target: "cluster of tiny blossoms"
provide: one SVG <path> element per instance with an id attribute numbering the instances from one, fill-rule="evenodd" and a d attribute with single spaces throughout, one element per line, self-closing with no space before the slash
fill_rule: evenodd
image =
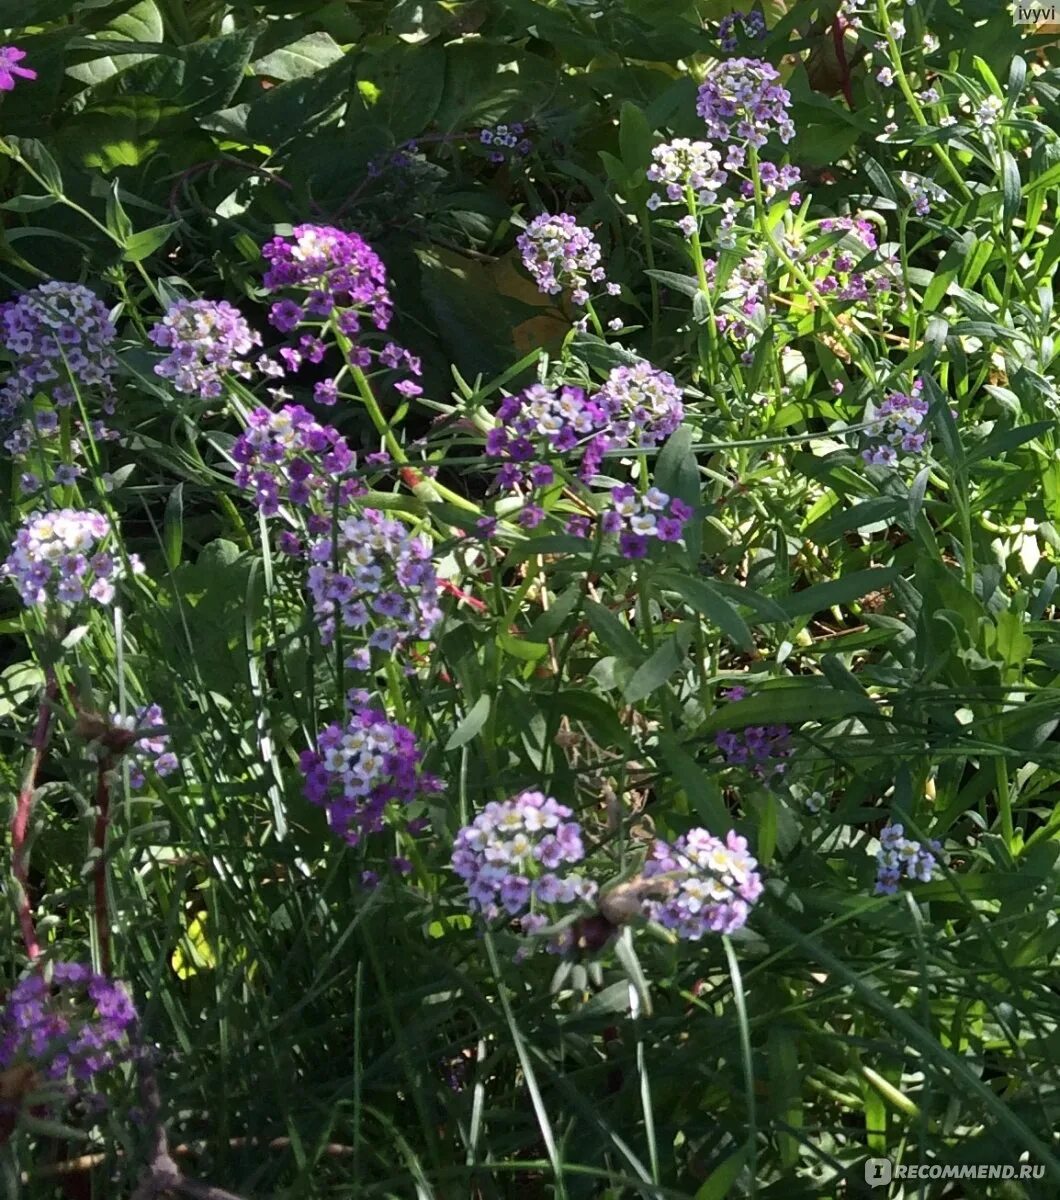
<path id="1" fill-rule="evenodd" d="M 299 405 L 287 405 L 275 412 L 263 407 L 253 410 L 248 417 L 248 427 L 233 445 L 231 453 L 237 465 L 235 480 L 238 486 L 253 490 L 253 501 L 265 516 L 274 516 L 282 502 L 306 508 L 315 498 L 322 513 L 329 513 L 336 502 L 343 503 L 366 490 L 360 480 L 349 476 L 356 464 L 356 458 L 343 437 L 332 427 L 319 424 L 308 410 Z"/>
<path id="2" fill-rule="evenodd" d="M 720 293 L 723 310 L 715 315 L 715 324 L 718 332 L 737 342 L 744 342 L 749 347 L 757 341 L 766 315 L 765 305 L 769 290 L 766 275 L 765 257 L 762 251 L 755 250 L 747 253 L 730 273 Z M 718 261 L 712 258 L 704 261 L 705 272 L 709 282 L 714 285 L 718 272 Z M 749 361 L 753 354 L 749 348 L 744 352 L 744 361 Z"/>
<path id="3" fill-rule="evenodd" d="M 725 143 L 734 138 L 758 148 L 765 145 L 769 135 L 775 131 L 782 142 L 786 143 L 794 137 L 795 128 L 788 114 L 791 102 L 790 93 L 776 81 L 781 77 L 775 67 L 764 60 L 740 57 L 724 61 L 711 72 L 698 90 L 697 113 L 706 122 L 709 138 Z"/>
<path id="4" fill-rule="evenodd" d="M 763 885 L 757 870 L 757 862 L 748 852 L 747 840 L 731 830 L 723 841 L 701 828 L 694 828 L 671 844 L 656 840 L 642 874 L 646 878 L 667 877 L 670 892 L 664 900 L 645 899 L 645 913 L 684 940 L 699 941 L 706 932 L 732 933 L 746 923 L 751 907 L 761 894 Z"/>
<path id="5" fill-rule="evenodd" d="M 337 310 L 337 324 L 344 334 L 352 336 L 359 332 L 365 318 L 378 330 L 386 330 L 393 312 L 385 268 L 378 256 L 357 233 L 345 232 L 332 227 L 304 224 L 294 227 L 293 238 L 277 237 L 263 247 L 262 253 L 270 265 L 263 279 L 265 290 L 272 292 L 291 288 L 306 294 L 301 304 L 288 298 L 274 303 L 270 311 L 270 321 L 280 331 L 288 333 L 308 318 L 327 319 Z"/>
<path id="6" fill-rule="evenodd" d="M 382 830 L 388 806 L 394 801 L 407 804 L 423 793 L 441 790 L 440 780 L 419 771 L 421 755 L 411 730 L 388 720 L 383 712 L 365 708 L 354 713 L 344 726 L 333 722 L 320 732 L 315 749 L 302 751 L 299 767 L 305 777 L 304 794 L 309 801 L 325 809 L 330 828 L 350 845 L 357 845 L 363 837 Z"/>
<path id="7" fill-rule="evenodd" d="M 869 418 L 875 422 L 874 435 L 879 439 L 875 445 L 865 448 L 862 452 L 863 461 L 871 465 L 890 467 L 897 465 L 899 450 L 907 454 L 917 454 L 923 451 L 927 441 L 928 433 L 923 424 L 929 408 L 928 402 L 922 397 L 923 381 L 918 378 L 913 384 L 909 394 L 895 392 L 889 394 Z"/>
<path id="8" fill-rule="evenodd" d="M 942 847 L 938 841 L 932 840 L 926 849 L 921 843 L 904 837 L 904 825 L 888 823 L 880 835 L 880 847 L 877 853 L 877 877 L 874 894 L 895 894 L 902 875 L 912 880 L 928 882 L 932 879 Z"/>
<path id="9" fill-rule="evenodd" d="M 212 398 L 221 395 L 223 374 L 232 371 L 245 378 L 250 376 L 251 367 L 244 357 L 261 344 L 261 335 L 251 330 L 240 311 L 226 301 L 192 300 L 181 299 L 171 305 L 160 322 L 151 329 L 148 336 L 153 343 L 170 353 L 154 367 L 155 374 L 171 380 L 178 392 Z"/>
<path id="10" fill-rule="evenodd" d="M 748 768 L 760 779 L 767 780 L 773 776 L 782 775 L 786 769 L 786 760 L 794 752 L 790 740 L 791 731 L 788 725 L 779 724 L 766 726 L 750 726 L 738 731 L 726 731 L 718 733 L 715 738 L 715 744 L 721 751 L 728 765 Z"/>
<path id="11" fill-rule="evenodd" d="M 557 295 L 570 288 L 572 302 L 581 306 L 589 300 L 589 284 L 605 280 L 605 270 L 599 265 L 602 252 L 591 231 L 579 225 L 572 215 L 564 213 L 554 215 L 545 213 L 535 218 L 517 240 L 523 263 L 543 294 Z"/>
<path id="12" fill-rule="evenodd" d="M 682 539 L 684 523 L 691 518 L 693 510 L 679 498 L 672 497 L 653 486 L 642 495 L 629 485 L 618 485 L 611 490 L 611 506 L 602 512 L 600 524 L 604 534 L 618 534 L 620 551 L 625 557 L 633 559 L 646 557 L 651 539 L 665 542 L 678 542 Z M 576 528 L 569 532 L 579 532 Z"/>
<path id="13" fill-rule="evenodd" d="M 682 138 L 655 146 L 652 151 L 653 162 L 646 172 L 649 181 L 663 184 L 666 200 L 657 192 L 648 200 L 648 207 L 654 210 L 667 201 L 671 203 L 685 202 L 690 188 L 699 205 L 715 204 L 719 190 L 727 183 L 728 174 L 722 167 L 721 153 L 708 142 Z"/>
<path id="14" fill-rule="evenodd" d="M 324 644 L 330 644 L 334 637 L 337 618 L 345 628 L 361 631 L 374 626 L 367 639 L 368 650 L 357 652 L 349 662 L 354 669 L 368 669 L 370 649 L 388 652 L 401 648 L 408 640 L 429 638 L 442 615 L 438 601 L 439 585 L 432 559 L 432 547 L 425 537 L 409 535 L 403 524 L 375 510 L 365 509 L 360 514 L 347 517 L 309 547 L 308 587 Z"/>
<path id="15" fill-rule="evenodd" d="M 672 434 L 684 418 L 683 394 L 672 376 L 643 360 L 612 369 L 599 391 L 591 395 L 579 387 L 565 385 L 557 389 L 535 383 L 520 393 L 505 398 L 497 412 L 498 424 L 487 433 L 486 454 L 507 460 L 498 473 L 497 486 L 508 489 L 527 483 L 537 487 L 549 485 L 555 476 L 551 467 L 540 460 L 545 454 L 566 455 L 580 448 L 583 453 L 579 475 L 584 481 L 596 474 L 606 451 L 624 448 L 642 449 L 656 446 Z"/>
<path id="16" fill-rule="evenodd" d="M 0 1071 L 26 1065 L 48 1081 L 61 1085 L 64 1091 L 90 1101 L 101 1098 L 90 1089 L 100 1075 L 135 1055 L 136 1010 L 124 986 L 92 971 L 88 965 L 57 963 L 50 970 L 50 979 L 36 972 L 19 982 L 10 992 L 0 1022 Z"/>
<path id="17" fill-rule="evenodd" d="M 54 512 L 38 512 L 27 515 L 16 535 L 10 554 L 0 568 L 0 577 L 10 579 L 16 586 L 25 605 L 32 607 L 54 602 L 77 603 L 88 597 L 104 605 L 109 604 L 115 595 L 115 582 L 125 574 L 125 568 L 121 560 L 100 548 L 110 535 L 111 527 L 107 517 L 94 510 L 81 511 L 65 508 Z M 137 555 L 128 555 L 128 561 L 135 574 L 144 569 Z"/>
<path id="18" fill-rule="evenodd" d="M 571 819 L 573 810 L 540 792 L 527 791 L 509 800 L 489 803 L 470 825 L 463 827 L 456 836 L 452 861 L 453 870 L 466 884 L 470 909 L 491 921 L 505 912 L 512 918 L 521 915 L 520 926 L 524 933 L 536 933 L 549 922 L 542 912 L 530 911 L 539 905 L 552 906 L 592 900 L 597 890 L 597 884 L 567 869 L 585 858 L 581 826 Z"/>
<path id="19" fill-rule="evenodd" d="M 479 140 L 481 144 L 490 147 L 489 159 L 491 163 L 500 164 L 506 161 L 511 152 L 525 157 L 532 149 L 532 142 L 525 135 L 525 127 L 522 123 L 516 122 L 509 125 L 503 123 L 491 128 L 484 128 L 480 131 Z"/>
<path id="20" fill-rule="evenodd" d="M 737 28 L 748 40 L 759 40 L 765 37 L 767 30 L 764 14 L 760 10 L 756 9 L 746 13 L 737 12 L 728 14 L 721 19 L 718 26 L 718 37 L 721 48 L 727 52 L 731 52 L 737 48 L 738 41 Z"/>
<path id="21" fill-rule="evenodd" d="M 818 277 L 815 285 L 819 294 L 843 300 L 865 301 L 874 296 L 902 293 L 900 279 L 884 264 L 861 268 L 861 263 L 869 253 L 878 247 L 875 231 L 871 223 L 863 218 L 837 217 L 820 221 L 821 233 L 841 232 L 845 235 L 842 241 L 814 254 L 802 257 L 804 264 L 814 268 Z"/>
<path id="22" fill-rule="evenodd" d="M 0 417 L 10 418 L 22 401 L 46 389 L 56 404 L 66 407 L 76 400 L 76 387 L 102 390 L 105 410 L 111 406 L 113 394 L 111 374 L 117 363 L 111 348 L 117 333 L 105 306 L 91 290 L 79 284 L 49 281 L 19 296 L 16 300 L 0 305 L 0 344 L 14 359 L 11 370 L 0 390 Z"/>
<path id="23" fill-rule="evenodd" d="M 134 714 L 125 717 L 113 716 L 111 725 L 138 735 L 124 758 L 129 762 L 129 785 L 134 790 L 141 789 L 146 781 L 145 769 L 151 769 L 160 777 L 168 776 L 178 769 L 179 763 L 175 754 L 171 752 L 169 734 L 152 732 L 164 728 L 166 723 L 163 711 L 157 703 L 138 708 Z"/>

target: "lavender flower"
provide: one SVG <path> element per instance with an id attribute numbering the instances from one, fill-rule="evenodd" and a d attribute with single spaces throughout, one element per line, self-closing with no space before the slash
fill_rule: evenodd
<path id="1" fill-rule="evenodd" d="M 718 733 L 715 738 L 715 744 L 721 751 L 728 765 L 747 767 L 763 782 L 786 771 L 786 760 L 793 752 L 790 737 L 790 726 L 780 724 L 766 726 L 750 726 L 738 731 L 726 731 Z"/>
<path id="2" fill-rule="evenodd" d="M 656 840 L 642 874 L 646 878 L 670 876 L 671 890 L 666 900 L 645 899 L 644 913 L 685 940 L 699 941 L 706 932 L 732 933 L 746 923 L 751 907 L 762 893 L 762 882 L 757 870 L 757 861 L 748 853 L 747 840 L 730 830 L 724 842 L 701 828 L 694 828 L 671 844 Z"/>
<path id="3" fill-rule="evenodd" d="M 302 304 L 288 299 L 273 304 L 269 320 L 279 330 L 288 333 L 308 317 L 327 319 L 338 309 L 338 325 L 350 337 L 360 331 L 362 321 L 366 320 L 378 330 L 386 330 L 393 312 L 385 268 L 381 260 L 357 233 L 348 233 L 332 227 L 304 224 L 294 227 L 293 240 L 278 236 L 263 247 L 262 254 L 271 264 L 263 279 L 265 290 L 296 289 L 305 294 Z"/>
<path id="4" fill-rule="evenodd" d="M 737 12 L 728 14 L 721 19 L 718 26 L 718 38 L 722 49 L 730 53 L 736 49 L 738 44 L 737 27 L 742 33 L 748 40 L 759 40 L 765 37 L 767 29 L 764 15 L 760 10 L 756 9 L 746 13 Z"/>
<path id="5" fill-rule="evenodd" d="M 262 407 L 248 415 L 249 428 L 236 440 L 231 453 L 237 464 L 235 479 L 238 486 L 253 490 L 255 503 L 265 516 L 277 515 L 282 501 L 298 507 L 316 506 L 317 511 L 330 513 L 336 503 L 344 504 L 365 490 L 363 484 L 350 474 L 356 467 L 356 458 L 344 439 L 333 427 L 320 425 L 306 409 L 299 405 L 287 405 L 275 412 Z"/>
<path id="6" fill-rule="evenodd" d="M 573 810 L 540 792 L 528 791 L 504 802 L 490 802 L 470 825 L 463 827 L 456 836 L 452 861 L 453 870 L 466 883 L 469 909 L 492 921 L 505 912 L 511 917 L 523 916 L 520 925 L 524 933 L 535 932 L 548 922 L 538 910 L 594 898 L 597 884 L 567 869 L 585 858 L 581 826 L 570 819 Z"/>
<path id="7" fill-rule="evenodd" d="M 252 369 L 244 357 L 261 344 L 261 335 L 251 330 L 239 310 L 226 301 L 178 300 L 169 307 L 161 323 L 155 325 L 148 334 L 152 343 L 171 352 L 153 368 L 155 373 L 171 380 L 178 391 L 206 398 L 218 397 L 222 391 L 222 376 L 230 370 L 246 378 Z"/>
<path id="8" fill-rule="evenodd" d="M 18 47 L 10 46 L 1 46 L 0 51 L 0 91 L 11 91 L 16 85 L 16 77 L 28 80 L 33 80 L 37 78 L 37 72 L 31 69 L 17 65 L 26 57 L 26 52 Z"/>
<path id="9" fill-rule="evenodd" d="M 615 367 L 611 370 L 595 399 L 608 418 L 608 435 L 611 447 L 626 446 L 641 448 L 657 446 L 677 429 L 684 417 L 683 393 L 670 373 L 657 369 L 644 359 L 632 365 Z"/>
<path id="10" fill-rule="evenodd" d="M 394 801 L 407 804 L 423 793 L 441 790 L 441 782 L 434 777 L 422 774 L 419 768 L 421 755 L 412 732 L 404 726 L 389 721 L 382 711 L 362 709 L 352 714 L 345 725 L 330 724 L 319 734 L 316 749 L 304 751 L 300 757 L 300 768 L 305 777 L 304 793 L 310 801 L 326 810 L 330 828 L 350 845 L 356 845 L 365 836 L 382 830 L 388 806 Z"/>
<path id="11" fill-rule="evenodd" d="M 698 92 L 697 113 L 706 121 L 709 139 L 726 142 L 734 137 L 757 148 L 765 144 L 770 133 L 775 132 L 785 144 L 794 137 L 794 126 L 788 115 L 791 99 L 789 92 L 777 83 L 780 77 L 779 72 L 763 59 L 735 58 L 723 62 L 710 73 Z"/>
<path id="12" fill-rule="evenodd" d="M 582 305 L 589 300 L 588 284 L 605 280 L 605 270 L 599 265 L 602 251 L 590 231 L 578 224 L 572 215 L 564 213 L 554 215 L 545 213 L 535 218 L 517 240 L 523 263 L 542 293 L 557 295 L 570 288 L 573 304 Z"/>
<path id="13" fill-rule="evenodd" d="M 540 461 L 543 455 L 568 453 L 585 443 L 589 436 L 604 429 L 609 421 L 604 407 L 581 388 L 569 386 L 552 389 L 543 384 L 534 384 L 515 396 L 505 397 L 496 414 L 499 424 L 489 431 L 486 442 L 486 454 L 507 460 L 496 481 L 500 487 L 509 488 L 528 481 L 538 487 L 550 483 L 553 477 L 552 469 Z"/>
<path id="14" fill-rule="evenodd" d="M 17 534 L 9 556 L 0 568 L 0 578 L 10 579 L 18 590 L 24 604 L 31 607 L 50 603 L 73 604 L 89 598 L 101 604 L 110 604 L 115 594 L 115 582 L 125 575 L 125 567 L 121 559 L 102 549 L 112 531 L 108 519 L 95 510 L 80 511 L 66 508 L 55 512 L 36 512 L 27 516 Z M 142 573 L 143 567 L 137 555 L 128 555 L 128 561 L 133 573 Z"/>
<path id="15" fill-rule="evenodd" d="M 102 1097 L 91 1089 L 99 1077 L 136 1055 L 137 1014 L 124 985 L 92 972 L 87 964 L 56 963 L 50 971 L 50 979 L 36 972 L 20 981 L 10 992 L 0 1022 L 0 1071 L 25 1064 L 45 1079 L 61 1086 L 66 1098 L 77 1095 L 91 1102 L 100 1102 Z"/>
<path id="16" fill-rule="evenodd" d="M 928 402 L 922 398 L 923 379 L 916 379 L 909 394 L 890 392 L 874 413 L 865 415 L 876 423 L 873 433 L 877 441 L 862 451 L 862 457 L 867 464 L 891 467 L 897 464 L 899 450 L 907 454 L 920 454 L 924 449 L 929 435 L 923 424 L 929 408 Z"/>
<path id="17" fill-rule="evenodd" d="M 341 519 L 333 533 L 329 531 L 309 547 L 308 587 L 324 645 L 334 640 L 336 617 L 345 628 L 371 632 L 367 636 L 368 650 L 359 654 L 352 665 L 367 669 L 372 648 L 386 653 L 402 648 L 409 640 L 429 638 L 442 615 L 438 602 L 439 584 L 431 557 L 432 547 L 425 537 L 410 536 L 403 525 L 379 512 L 368 508 L 361 513 Z"/>
<path id="18" fill-rule="evenodd" d="M 646 172 L 648 180 L 664 185 L 666 201 L 657 193 L 649 201 L 649 208 L 656 208 L 664 202 L 685 203 L 690 188 L 700 205 L 715 204 L 718 192 L 726 183 L 728 176 L 721 164 L 721 154 L 708 142 L 682 138 L 653 147 L 652 154 L 653 162 Z"/>
<path id="19" fill-rule="evenodd" d="M 163 728 L 166 723 L 162 708 L 157 703 L 137 708 L 136 713 L 123 718 L 116 715 L 111 718 L 111 725 L 138 734 L 125 756 L 130 765 L 129 784 L 133 790 L 139 790 L 146 782 L 145 769 L 151 769 L 160 777 L 168 776 L 179 769 L 178 757 L 169 750 L 170 742 L 169 735 L 164 733 L 152 734 L 152 729 Z"/>
<path id="20" fill-rule="evenodd" d="M 932 840 L 926 849 L 921 843 L 904 837 L 904 825 L 888 823 L 880 835 L 880 847 L 877 853 L 877 877 L 874 894 L 895 894 L 903 872 L 908 879 L 928 883 L 933 877 L 942 848 L 940 842 Z"/>
<path id="21" fill-rule="evenodd" d="M 117 334 L 104 305 L 93 292 L 79 284 L 49 281 L 19 296 L 15 301 L 0 305 L 0 344 L 14 359 L 11 372 L 0 389 L 0 416 L 11 417 L 21 402 L 46 389 L 61 407 L 73 404 L 76 395 L 73 383 L 83 389 L 99 389 L 103 394 L 105 411 L 113 405 L 111 374 L 117 363 L 110 348 Z"/>
<path id="22" fill-rule="evenodd" d="M 496 126 L 483 128 L 479 135 L 479 140 L 482 145 L 490 147 L 489 161 L 497 165 L 504 163 L 509 157 L 516 154 L 524 157 L 530 153 L 533 145 L 528 138 L 524 137 L 525 127 L 522 123 L 516 122 L 509 125 L 503 123 Z"/>
<path id="23" fill-rule="evenodd" d="M 611 508 L 605 510 L 601 517 L 601 529 L 606 533 L 619 535 L 620 552 L 627 558 L 642 558 L 646 556 L 651 538 L 666 542 L 677 542 L 682 540 L 684 523 L 692 517 L 692 509 L 680 499 L 671 497 L 657 488 L 651 487 L 642 496 L 630 485 L 619 485 L 611 490 Z"/>

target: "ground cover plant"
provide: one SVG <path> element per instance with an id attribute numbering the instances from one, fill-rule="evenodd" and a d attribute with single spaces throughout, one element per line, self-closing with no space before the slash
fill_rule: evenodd
<path id="1" fill-rule="evenodd" d="M 1050 1197 L 1060 1190 L 1057 625 L 1060 459 L 1053 275 L 1060 255 L 1060 92 L 1054 40 L 991 3 L 808 3 L 743 12 L 682 0 L 465 0 L 448 3 L 33 0 L 4 7 L 0 70 L 0 488 L 0 754 L 8 834 L 0 1054 L 0 1162 L 10 1196 L 693 1198 L 855 1196 Z M 873 1188 L 880 1159 L 926 1176 Z M 946 1181 L 940 1171 L 983 1164 L 1005 1173 Z"/>

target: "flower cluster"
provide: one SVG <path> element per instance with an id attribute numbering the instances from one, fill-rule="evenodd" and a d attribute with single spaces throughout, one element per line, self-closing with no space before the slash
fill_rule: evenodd
<path id="1" fill-rule="evenodd" d="M 67 1093 L 78 1093 L 90 1101 L 102 1099 L 90 1089 L 96 1077 L 135 1056 L 136 1010 L 124 986 L 92 971 L 88 965 L 57 962 L 51 970 L 49 979 L 37 972 L 25 978 L 10 991 L 0 1022 L 0 1071 L 21 1065 L 30 1066 L 45 1079 L 62 1086 Z"/>
<path id="2" fill-rule="evenodd" d="M 141 789 L 146 781 L 145 769 L 151 769 L 160 777 L 168 776 L 178 769 L 179 763 L 175 754 L 170 751 L 170 739 L 168 734 L 151 732 L 165 727 L 166 723 L 162 709 L 157 703 L 137 708 L 135 714 L 123 718 L 116 715 L 111 720 L 112 727 L 126 730 L 137 735 L 125 757 L 130 766 L 129 783 L 133 790 Z"/>
<path id="3" fill-rule="evenodd" d="M 746 924 L 751 907 L 761 894 L 763 885 L 757 870 L 757 861 L 749 854 L 747 840 L 731 830 L 723 841 L 701 828 L 694 828 L 671 844 L 656 840 L 642 873 L 645 878 L 667 877 L 671 889 L 665 900 L 645 899 L 644 913 L 685 940 L 699 941 L 706 932 L 731 933 Z"/>
<path id="4" fill-rule="evenodd" d="M 664 185 L 666 200 L 657 192 L 648 200 L 648 207 L 653 210 L 667 201 L 673 203 L 685 202 L 690 188 L 700 205 L 715 204 L 719 189 L 727 182 L 727 173 L 722 167 L 721 154 L 708 142 L 682 138 L 655 146 L 652 151 L 653 162 L 646 172 L 648 180 Z"/>
<path id="5" fill-rule="evenodd" d="M 718 332 L 737 342 L 746 342 L 749 346 L 758 340 L 766 313 L 766 301 L 769 293 L 764 253 L 758 250 L 748 252 L 730 272 L 720 291 L 721 309 L 714 318 Z M 707 259 L 704 264 L 708 281 L 714 286 L 718 280 L 718 259 Z"/>
<path id="6" fill-rule="evenodd" d="M 889 823 L 880 834 L 880 847 L 877 853 L 877 877 L 874 894 L 895 894 L 903 872 L 908 879 L 924 882 L 930 881 L 935 870 L 942 847 L 937 840 L 930 841 L 927 848 L 920 843 L 905 837 L 903 825 Z"/>
<path id="7" fill-rule="evenodd" d="M 153 343 L 170 353 L 154 367 L 155 374 L 171 380 L 179 392 L 212 399 L 222 393 L 222 376 L 232 370 L 246 379 L 252 370 L 244 357 L 262 342 L 260 335 L 251 330 L 240 311 L 226 301 L 215 302 L 202 299 L 177 301 L 169 307 L 162 321 L 151 329 L 148 336 Z"/>
<path id="8" fill-rule="evenodd" d="M 595 883 L 567 869 L 585 857 L 581 826 L 570 819 L 573 810 L 540 792 L 527 791 L 509 800 L 489 803 L 470 825 L 463 827 L 456 837 L 452 859 L 453 870 L 467 885 L 469 908 L 491 921 L 504 912 L 513 918 L 522 914 L 520 926 L 524 933 L 535 933 L 548 923 L 544 914 L 533 910 L 539 905 L 552 906 L 592 900 L 598 890 Z"/>
<path id="9" fill-rule="evenodd" d="M 698 90 L 697 113 L 706 122 L 709 138 L 725 143 L 734 137 L 757 148 L 765 144 L 770 133 L 775 131 L 784 144 L 794 137 L 794 126 L 788 114 L 791 102 L 790 93 L 778 83 L 780 74 L 772 65 L 760 59 L 734 58 L 723 62 L 710 73 Z"/>
<path id="10" fill-rule="evenodd" d="M 715 736 L 715 744 L 721 751 L 728 765 L 747 767 L 759 778 L 764 781 L 775 775 L 782 775 L 786 769 L 786 760 L 793 752 L 790 737 L 790 726 L 779 724 L 766 726 L 750 726 L 738 731 L 722 731 Z"/>
<path id="11" fill-rule="evenodd" d="M 728 53 L 734 51 L 738 44 L 737 29 L 749 40 L 759 40 L 765 37 L 767 30 L 765 18 L 761 10 L 755 9 L 745 13 L 737 12 L 728 14 L 721 19 L 718 26 L 718 37 L 721 48 Z"/>
<path id="12" fill-rule="evenodd" d="M 266 290 L 295 289 L 307 293 L 302 304 L 288 298 L 277 302 L 270 309 L 270 321 L 281 332 L 290 332 L 309 317 L 325 320 L 338 309 L 337 322 L 343 333 L 351 336 L 360 332 L 362 320 L 366 319 L 378 330 L 385 330 L 394 312 L 385 269 L 381 260 L 357 233 L 348 233 L 332 227 L 305 224 L 294 227 L 293 238 L 277 237 L 263 247 L 262 254 L 270 265 L 262 281 Z"/>
<path id="13" fill-rule="evenodd" d="M 554 215 L 545 213 L 535 218 L 517 240 L 523 263 L 543 294 L 556 295 L 570 288 L 572 302 L 581 306 L 589 300 L 588 284 L 605 280 L 605 270 L 599 265 L 602 252 L 591 231 L 579 225 L 572 215 L 564 213 Z"/>
<path id="14" fill-rule="evenodd" d="M 618 485 L 611 490 L 611 506 L 601 514 L 601 527 L 604 533 L 619 534 L 619 549 L 626 558 L 642 558 L 647 555 L 650 539 L 666 542 L 677 542 L 682 539 L 684 523 L 692 517 L 692 509 L 679 498 L 671 497 L 654 486 L 641 495 L 631 485 Z"/>
<path id="15" fill-rule="evenodd" d="M 103 392 L 105 410 L 112 404 L 113 388 L 110 375 L 117 363 L 111 348 L 117 332 L 104 305 L 92 291 L 79 284 L 49 281 L 19 296 L 16 300 L 0 305 L 0 345 L 14 357 L 13 368 L 0 390 L 0 416 L 11 417 L 22 401 L 47 388 L 56 404 L 67 407 L 76 399 L 75 385 L 85 389 L 98 388 Z"/>
<path id="16" fill-rule="evenodd" d="M 304 794 L 309 801 L 325 809 L 330 828 L 352 846 L 371 833 L 382 831 L 388 805 L 393 801 L 407 804 L 426 792 L 438 791 L 442 785 L 436 778 L 419 772 L 421 753 L 410 729 L 389 721 L 383 712 L 366 708 L 354 712 L 345 725 L 333 723 L 320 732 L 315 749 L 303 751 L 300 757 L 300 769 L 305 777 Z"/>
<path id="17" fill-rule="evenodd" d="M 18 65 L 26 56 L 26 52 L 18 47 L 10 46 L 1 46 L 0 51 L 0 91 L 11 91 L 16 85 L 16 77 L 28 80 L 33 80 L 37 78 L 36 70 Z"/>
<path id="18" fill-rule="evenodd" d="M 611 447 L 630 446 L 641 448 L 657 446 L 677 429 L 684 417 L 683 392 L 670 373 L 655 368 L 644 359 L 630 365 L 621 365 L 612 369 L 595 398 L 607 417 L 607 434 Z"/>
<path id="19" fill-rule="evenodd" d="M 839 232 L 844 235 L 841 241 L 816 253 L 803 256 L 804 265 L 815 269 L 817 291 L 822 295 L 844 300 L 865 301 L 874 296 L 901 293 L 901 282 L 886 264 L 863 267 L 863 259 L 878 247 L 875 229 L 865 218 L 837 217 L 820 221 L 820 231 L 825 234 Z"/>
<path id="20" fill-rule="evenodd" d="M 498 474 L 497 486 L 510 489 L 521 483 L 529 482 L 535 486 L 545 486 L 553 480 L 552 468 L 540 461 L 541 452 L 566 455 L 606 426 L 607 414 L 603 406 L 579 387 L 565 386 L 555 389 L 537 383 L 516 394 L 505 398 L 497 411 L 498 424 L 487 433 L 486 454 L 507 460 Z"/>
<path id="21" fill-rule="evenodd" d="M 524 156 L 528 155 L 533 147 L 531 141 L 525 137 L 525 127 L 522 123 L 516 122 L 509 125 L 503 123 L 491 128 L 484 128 L 480 131 L 479 140 L 481 144 L 490 147 L 489 161 L 495 164 L 501 164 L 507 160 L 509 152 Z"/>
<path id="22" fill-rule="evenodd" d="M 235 479 L 238 486 L 253 490 L 254 503 L 267 516 L 275 516 L 282 501 L 300 507 L 309 506 L 315 497 L 322 512 L 329 512 L 336 502 L 343 503 L 364 491 L 364 485 L 350 474 L 356 465 L 356 458 L 344 439 L 333 427 L 320 425 L 306 409 L 299 405 L 287 405 L 275 412 L 263 407 L 249 413 L 248 428 L 234 443 L 231 453 L 237 464 Z"/>
<path id="23" fill-rule="evenodd" d="M 94 510 L 81 511 L 66 508 L 53 512 L 37 512 L 28 515 L 17 533 L 10 554 L 0 568 L 0 578 L 8 578 L 14 583 L 27 607 L 50 603 L 78 603 L 87 597 L 104 605 L 109 604 L 115 595 L 115 582 L 125 575 L 125 567 L 120 559 L 101 549 L 112 530 L 108 518 Z M 137 555 L 128 555 L 128 563 L 135 574 L 144 569 Z"/>
<path id="24" fill-rule="evenodd" d="M 870 465 L 890 467 L 897 465 L 899 450 L 907 454 L 917 454 L 924 450 L 929 433 L 922 426 L 930 406 L 922 396 L 923 380 L 916 379 L 908 394 L 894 392 L 889 394 L 868 418 L 874 422 L 874 435 L 879 441 L 862 451 L 863 460 Z"/>
<path id="25" fill-rule="evenodd" d="M 309 547 L 308 587 L 324 645 L 333 641 L 337 618 L 345 628 L 361 630 L 374 626 L 367 639 L 368 651 L 362 651 L 350 661 L 354 669 L 368 669 L 370 649 L 389 652 L 400 648 L 411 639 L 428 639 L 442 615 L 438 600 L 440 587 L 432 560 L 432 548 L 426 537 L 410 536 L 402 524 L 378 511 L 369 509 L 339 521 L 336 527 Z"/>

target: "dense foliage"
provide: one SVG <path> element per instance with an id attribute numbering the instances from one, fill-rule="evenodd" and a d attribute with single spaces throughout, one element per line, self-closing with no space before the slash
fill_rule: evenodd
<path id="1" fill-rule="evenodd" d="M 0 66 L 0 487 L 0 760 L 10 833 L 0 1066 L 0 1161 L 11 1196 L 647 1197 L 668 1200 L 866 1195 L 870 1157 L 907 1165 L 1003 1164 L 1015 1178 L 898 1184 L 875 1195 L 1049 1197 L 1060 1188 L 1059 718 L 1060 398 L 1052 280 L 1060 254 L 1060 84 L 1053 41 L 986 0 L 777 5 L 746 14 L 694 0 L 268 0 L 30 0 L 4 6 Z"/>

